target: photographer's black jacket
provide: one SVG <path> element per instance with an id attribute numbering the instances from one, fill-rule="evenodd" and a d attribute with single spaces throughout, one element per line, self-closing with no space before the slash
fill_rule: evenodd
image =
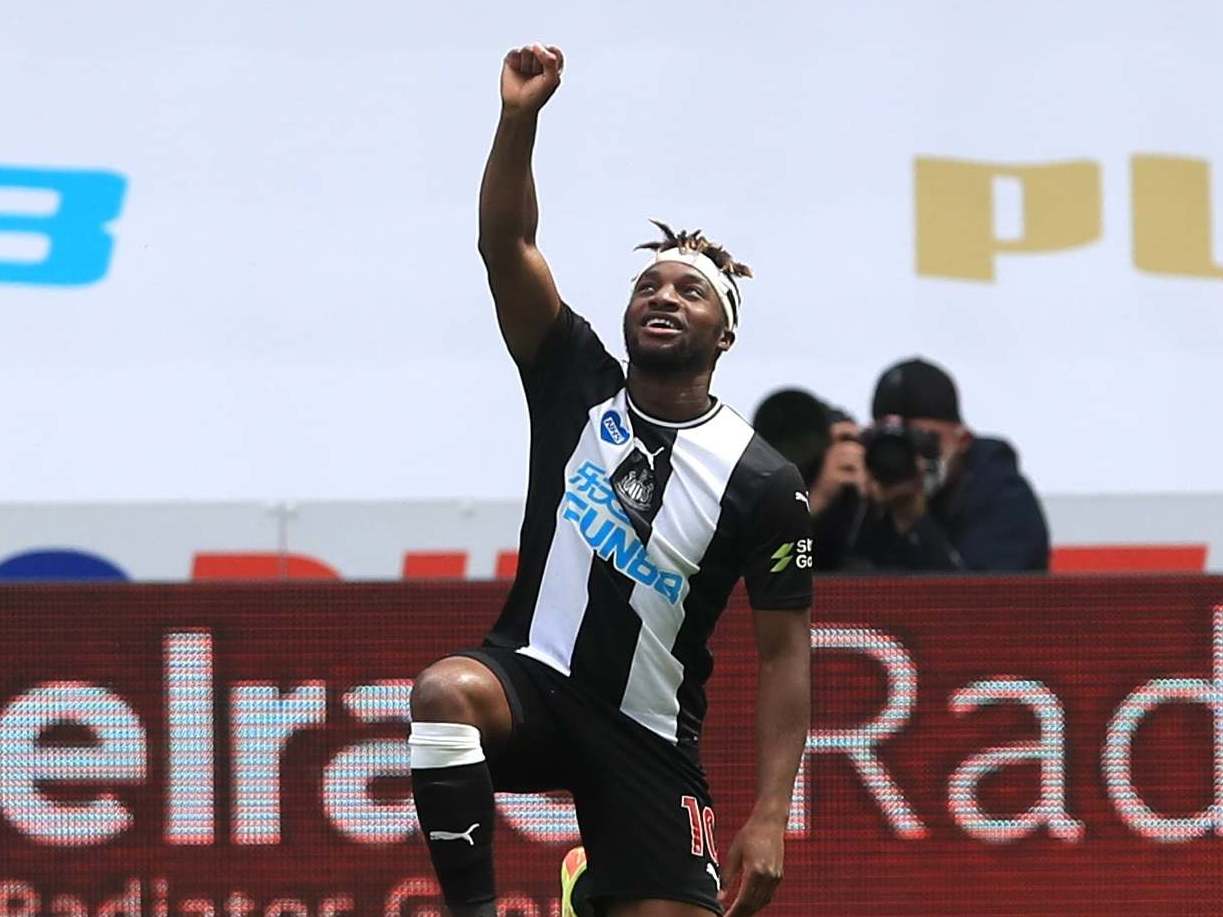
<path id="1" fill-rule="evenodd" d="M 928 512 L 907 535 L 898 534 L 889 515 L 863 512 L 856 529 L 835 534 L 829 525 L 816 521 L 817 557 L 822 543 L 827 557 L 841 556 L 830 565 L 844 569 L 1009 572 L 1048 570 L 1049 536 L 1042 510 L 1028 482 L 1019 472 L 1016 452 L 1006 441 L 976 437 L 966 454 L 962 474 L 931 500 Z"/>

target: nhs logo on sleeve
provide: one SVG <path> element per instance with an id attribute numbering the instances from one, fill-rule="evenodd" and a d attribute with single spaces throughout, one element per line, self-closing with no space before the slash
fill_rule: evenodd
<path id="1" fill-rule="evenodd" d="M 604 441 L 617 446 L 627 443 L 630 439 L 630 435 L 617 411 L 608 409 L 603 415 L 600 421 L 600 436 Z"/>

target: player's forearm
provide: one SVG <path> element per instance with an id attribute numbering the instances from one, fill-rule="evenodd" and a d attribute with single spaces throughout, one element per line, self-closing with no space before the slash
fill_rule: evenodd
<path id="1" fill-rule="evenodd" d="M 479 248 L 486 261 L 504 251 L 522 243 L 533 244 L 538 223 L 538 210 L 531 164 L 537 124 L 537 113 L 506 110 L 502 114 L 486 166 L 480 191 L 479 226 Z"/>
<path id="2" fill-rule="evenodd" d="M 801 644 L 792 640 L 783 648 L 761 659 L 759 668 L 756 733 L 757 755 L 757 796 L 752 818 L 784 825 L 788 816 L 794 782 L 806 743 L 810 720 L 810 644 L 804 639 Z"/>

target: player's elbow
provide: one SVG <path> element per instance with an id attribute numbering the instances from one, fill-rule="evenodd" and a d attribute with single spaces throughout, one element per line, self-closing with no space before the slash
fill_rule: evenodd
<path id="1" fill-rule="evenodd" d="M 809 665 L 810 657 L 810 610 L 756 611 L 756 643 L 757 655 L 762 665 L 778 665 L 782 666 Z"/>
<path id="2" fill-rule="evenodd" d="M 810 665 L 810 645 L 806 641 L 788 640 L 782 643 L 774 643 L 758 645 L 757 650 L 758 663 L 762 673 L 767 672 L 788 678 L 788 673 L 806 670 Z"/>
<path id="3" fill-rule="evenodd" d="M 490 271 L 511 263 L 515 257 L 520 257 L 521 241 L 514 238 L 508 234 L 502 233 L 481 231 L 477 241 L 477 249 L 485 265 Z"/>
<path id="4" fill-rule="evenodd" d="M 482 231 L 477 240 L 477 249 L 483 262 L 487 265 L 494 250 L 494 245 Z"/>

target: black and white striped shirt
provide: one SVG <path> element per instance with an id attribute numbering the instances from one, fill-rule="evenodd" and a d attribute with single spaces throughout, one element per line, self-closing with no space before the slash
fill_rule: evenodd
<path id="1" fill-rule="evenodd" d="M 522 373 L 531 421 L 530 473 L 517 576 L 502 613 L 487 641 L 543 662 L 672 743 L 696 744 L 707 704 L 703 686 L 713 666 L 706 644 L 736 582 L 743 575 L 754 609 L 804 610 L 811 602 L 811 548 L 805 487 L 797 470 L 764 442 L 743 418 L 719 402 L 698 418 L 679 424 L 651 418 L 631 403 L 622 365 L 611 357 L 587 322 L 564 306 L 533 365 Z"/>

